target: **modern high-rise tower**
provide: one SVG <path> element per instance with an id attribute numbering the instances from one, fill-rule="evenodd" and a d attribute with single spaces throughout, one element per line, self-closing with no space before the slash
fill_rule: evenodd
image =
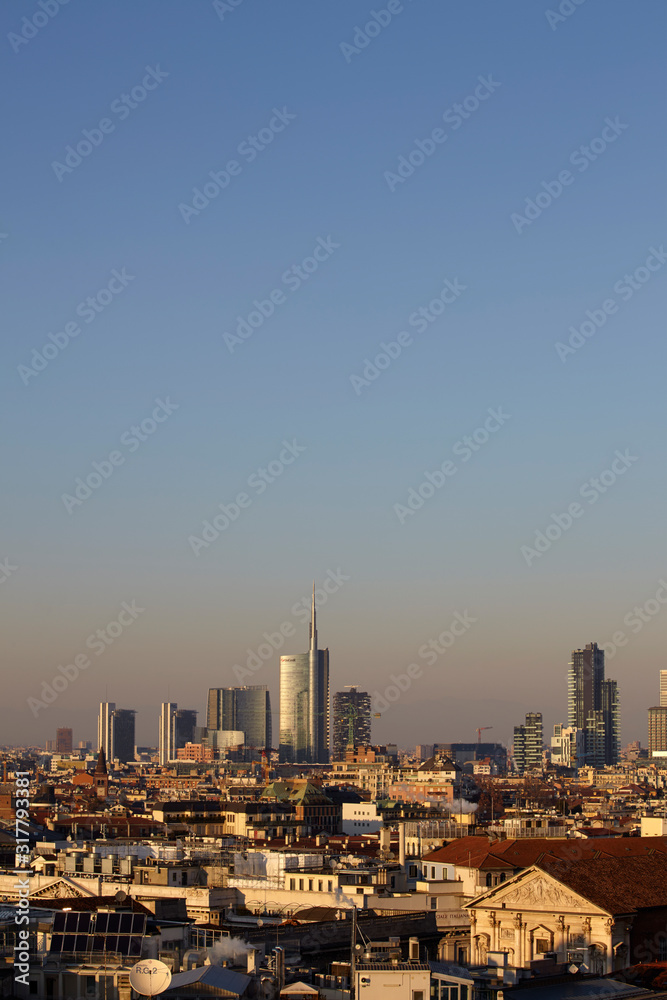
<path id="1" fill-rule="evenodd" d="M 207 704 L 207 729 L 211 731 L 240 732 L 244 733 L 244 745 L 249 748 L 270 749 L 272 745 L 272 723 L 270 694 L 266 686 L 247 686 L 235 688 L 219 688 L 209 689 Z"/>
<path id="2" fill-rule="evenodd" d="M 124 762 L 133 761 L 135 757 L 135 710 L 115 709 L 111 714 L 111 738 L 110 742 L 111 750 L 109 759 Z"/>
<path id="3" fill-rule="evenodd" d="M 308 653 L 284 655 L 280 659 L 280 720 L 279 753 L 281 762 L 314 763 L 329 763 L 330 725 L 329 649 L 318 649 L 318 637 L 316 621 L 315 590 L 313 586 Z"/>
<path id="4" fill-rule="evenodd" d="M 339 761 L 345 759 L 346 752 L 351 743 L 354 748 L 370 744 L 371 736 L 371 708 L 370 695 L 352 686 L 348 690 L 334 693 L 333 698 L 333 759 Z"/>
<path id="5" fill-rule="evenodd" d="M 195 741 L 195 731 L 197 720 L 197 710 L 179 710 L 176 703 L 162 703 L 159 721 L 159 739 L 158 743 L 159 763 L 163 766 L 176 759 L 178 749 L 185 747 L 186 743 Z"/>
<path id="6" fill-rule="evenodd" d="M 659 705 L 663 707 L 667 707 L 667 670 L 660 670 L 660 686 Z"/>
<path id="7" fill-rule="evenodd" d="M 111 736 L 112 714 L 116 708 L 115 703 L 102 702 L 100 705 L 98 717 L 98 729 L 97 750 L 104 750 L 106 759 L 111 761 Z"/>
<path id="8" fill-rule="evenodd" d="M 620 751 L 620 706 L 617 681 L 605 680 L 604 650 L 598 648 L 597 643 L 589 643 L 584 648 L 573 651 L 568 671 L 568 726 L 584 730 L 585 759 L 578 764 L 590 764 L 597 767 L 618 763 Z"/>
<path id="9" fill-rule="evenodd" d="M 540 767 L 543 761 L 543 718 L 542 713 L 532 712 L 526 714 L 524 725 L 514 727 L 513 752 L 515 768 L 519 774 L 523 774 L 529 769 Z"/>

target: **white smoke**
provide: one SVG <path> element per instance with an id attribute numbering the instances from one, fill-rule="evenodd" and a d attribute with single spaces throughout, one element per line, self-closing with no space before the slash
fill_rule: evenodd
<path id="1" fill-rule="evenodd" d="M 226 937 L 215 943 L 207 952 L 212 965 L 218 965 L 223 961 L 232 961 L 236 964 L 245 964 L 246 956 L 254 949 L 249 943 L 238 937 Z"/>
<path id="2" fill-rule="evenodd" d="M 455 799 L 447 805 L 448 812 L 452 815 L 459 814 L 468 814 L 477 811 L 479 805 L 462 799 Z"/>

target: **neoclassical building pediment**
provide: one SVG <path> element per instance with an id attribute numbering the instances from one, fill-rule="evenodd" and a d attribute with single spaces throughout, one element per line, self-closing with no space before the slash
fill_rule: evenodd
<path id="1" fill-rule="evenodd" d="M 537 868 L 532 868 L 497 886 L 475 901 L 469 906 L 489 909 L 528 910 L 581 912 L 603 914 L 603 910 L 588 901 L 582 896 L 558 882 L 556 878 Z"/>
<path id="2" fill-rule="evenodd" d="M 32 893 L 29 898 L 86 898 L 94 894 L 85 890 L 65 879 L 59 879 L 46 886 L 41 888 Z"/>

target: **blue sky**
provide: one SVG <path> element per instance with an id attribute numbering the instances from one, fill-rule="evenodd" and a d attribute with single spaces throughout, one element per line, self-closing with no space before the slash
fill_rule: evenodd
<path id="1" fill-rule="evenodd" d="M 667 615 L 661 608 L 638 627 L 623 621 L 659 591 L 664 575 L 664 286 L 664 4 L 587 0 L 552 26 L 541 3 L 406 1 L 357 53 L 347 49 L 386 4 L 243 1 L 237 5 L 149 0 L 102 5 L 71 0 L 45 21 L 38 4 L 9 1 L 2 8 L 6 148 L 0 248 L 5 307 L 3 551 L 10 567 L 0 588 L 6 645 L 1 741 L 52 738 L 57 725 L 73 725 L 76 738 L 94 738 L 96 703 L 105 697 L 138 710 L 138 741 L 155 743 L 160 701 L 203 710 L 206 688 L 237 683 L 233 667 L 287 620 L 298 628 L 290 653 L 305 648 L 307 632 L 291 608 L 331 571 L 348 577 L 320 610 L 320 638 L 331 650 L 332 691 L 354 682 L 379 694 L 413 661 L 423 672 L 375 725 L 374 738 L 403 744 L 473 738 L 476 725 L 494 725 L 488 737 L 505 740 L 527 710 L 543 710 L 547 725 L 565 719 L 567 662 L 570 649 L 625 633 L 606 671 L 620 683 L 625 738 L 646 739 L 646 708 L 656 701 Z M 145 609 L 37 718 L 26 704 L 132 599 Z M 477 621 L 431 666 L 417 652 L 465 611 Z M 192 549 L 206 522 L 244 490 L 251 501 L 207 548 Z M 583 511 L 539 557 L 521 554 L 557 516 L 578 501 Z M 414 513 L 400 515 L 409 495 L 449 458 L 457 469 Z M 305 449 L 260 493 L 247 480 L 283 452 L 285 440 Z M 453 449 L 500 407 L 509 416 L 466 461 Z M 278 288 L 273 314 L 231 350 L 224 339 Z M 233 159 L 236 172 L 196 215 L 178 210 Z M 610 468 L 618 449 L 633 458 L 594 502 L 581 498 L 583 484 Z M 403 331 L 406 346 L 367 386 L 351 380 Z M 462 290 L 422 332 L 410 317 L 439 296 L 447 280 Z M 603 324 L 562 360 L 555 346 L 612 301 Z M 79 504 L 62 500 L 114 451 L 111 473 Z M 80 331 L 35 374 L 25 375 L 48 340 L 78 321 Z M 278 652 L 255 676 L 278 702 Z M 85 139 L 84 129 L 99 143 L 64 170 L 66 151 Z M 442 140 L 427 157 L 413 151 L 436 130 Z M 391 177 L 412 154 L 413 171 L 401 184 Z M 512 223 L 541 191 L 531 222 Z M 158 399 L 172 412 L 151 426 Z M 242 144 L 259 135 L 254 159 Z M 146 422 L 143 442 L 129 429 Z"/>

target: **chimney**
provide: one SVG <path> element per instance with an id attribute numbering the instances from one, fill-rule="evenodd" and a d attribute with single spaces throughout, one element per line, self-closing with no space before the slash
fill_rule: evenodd
<path id="1" fill-rule="evenodd" d="M 257 970 L 257 950 L 253 948 L 248 951 L 247 956 L 247 966 L 246 970 L 248 975 L 251 976 L 255 974 Z"/>
<path id="2" fill-rule="evenodd" d="M 416 937 L 409 937 L 409 961 L 419 961 L 419 939 Z"/>
<path id="3" fill-rule="evenodd" d="M 390 850 L 391 836 L 391 832 L 389 827 L 383 827 L 380 831 L 380 847 L 381 851 L 388 853 Z"/>
<path id="4" fill-rule="evenodd" d="M 404 869 L 406 860 L 405 843 L 405 824 L 400 822 L 399 827 L 399 864 Z"/>
<path id="5" fill-rule="evenodd" d="M 278 991 L 282 990 L 284 986 L 285 976 L 285 962 L 284 949 L 280 946 L 273 949 L 275 957 L 275 976 L 277 981 Z"/>

